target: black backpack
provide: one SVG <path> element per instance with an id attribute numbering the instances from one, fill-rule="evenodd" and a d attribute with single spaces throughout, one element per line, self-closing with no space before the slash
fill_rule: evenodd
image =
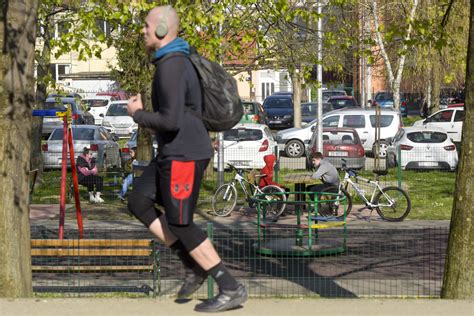
<path id="1" fill-rule="evenodd" d="M 219 64 L 211 61 L 193 51 L 190 55 L 187 55 L 197 72 L 200 82 L 202 90 L 202 115 L 190 108 L 185 109 L 200 118 L 208 131 L 219 132 L 228 130 L 235 126 L 242 118 L 243 114 L 243 105 L 239 95 L 236 80 Z M 169 53 L 163 60 L 169 57 L 179 55 L 186 56 L 181 53 Z"/>

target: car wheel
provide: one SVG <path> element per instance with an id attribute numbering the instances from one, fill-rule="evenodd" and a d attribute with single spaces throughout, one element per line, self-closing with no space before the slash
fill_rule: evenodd
<path id="1" fill-rule="evenodd" d="M 305 152 L 304 145 L 301 141 L 296 140 L 292 140 L 288 142 L 285 147 L 285 153 L 288 157 L 293 158 L 300 158 L 304 153 Z"/>
<path id="2" fill-rule="evenodd" d="M 379 152 L 379 158 L 386 158 L 387 156 L 387 152 L 389 144 L 387 142 L 383 141 L 378 141 L 380 142 L 375 142 L 372 149 L 372 152 L 375 158 L 376 146 L 378 146 Z"/>

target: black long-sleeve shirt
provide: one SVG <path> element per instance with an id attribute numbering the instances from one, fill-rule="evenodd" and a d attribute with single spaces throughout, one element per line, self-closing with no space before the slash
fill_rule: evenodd
<path id="1" fill-rule="evenodd" d="M 201 120 L 190 112 L 184 109 L 188 107 L 201 114 L 202 104 L 201 86 L 194 67 L 185 55 L 177 55 L 155 61 L 156 68 L 152 85 L 152 95 L 153 113 L 141 110 L 135 112 L 133 120 L 142 126 L 155 130 L 159 149 L 159 159 L 185 161 L 207 159 L 212 157 L 213 151 L 208 133 Z"/>

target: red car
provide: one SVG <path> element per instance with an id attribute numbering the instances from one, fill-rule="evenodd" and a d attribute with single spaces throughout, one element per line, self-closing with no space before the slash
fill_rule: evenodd
<path id="1" fill-rule="evenodd" d="M 337 168 L 342 168 L 342 159 L 345 159 L 348 168 L 357 169 L 363 169 L 365 165 L 365 151 L 363 147 L 358 134 L 356 130 L 351 128 L 323 128 L 323 158 L 328 160 Z M 309 145 L 309 150 L 307 151 L 310 155 L 316 152 L 317 148 L 316 144 L 317 140 L 317 129 L 315 129 Z M 307 162 L 311 167 L 310 161 L 309 155 Z"/>

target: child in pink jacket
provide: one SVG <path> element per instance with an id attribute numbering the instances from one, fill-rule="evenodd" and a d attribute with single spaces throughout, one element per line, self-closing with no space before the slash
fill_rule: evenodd
<path id="1" fill-rule="evenodd" d="M 78 156 L 76 164 L 77 170 L 78 180 L 79 184 L 86 186 L 88 189 L 90 198 L 90 202 L 97 203 L 103 203 L 104 201 L 101 197 L 101 193 L 103 185 L 103 178 L 97 175 L 97 167 L 95 164 L 95 160 L 90 152 L 89 148 L 84 147 L 82 154 Z"/>

